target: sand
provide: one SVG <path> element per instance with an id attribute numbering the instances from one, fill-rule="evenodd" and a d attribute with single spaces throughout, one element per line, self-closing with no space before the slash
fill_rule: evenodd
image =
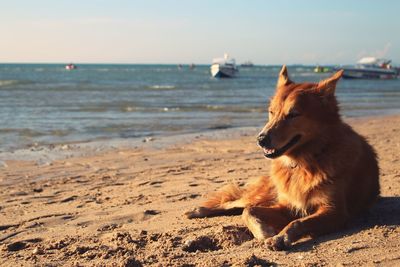
<path id="1" fill-rule="evenodd" d="M 254 239 L 244 226 L 240 216 L 228 216 L 204 219 L 188 220 L 183 216 L 184 212 L 197 206 L 207 192 L 211 192 L 232 181 L 241 183 L 269 172 L 270 164 L 255 143 L 256 128 L 233 131 L 220 131 L 209 134 L 197 134 L 175 138 L 173 142 L 167 142 L 162 138 L 148 139 L 133 146 L 118 145 L 100 149 L 85 150 L 79 145 L 30 150 L 30 157 L 19 157 L 17 153 L 10 154 L 8 158 L 0 160 L 0 266 L 271 266 L 400 266 L 400 143 L 400 115 L 349 120 L 350 124 L 368 139 L 378 152 L 381 171 L 381 198 L 370 212 L 353 221 L 342 231 L 312 240 L 304 239 L 294 245 L 290 251 L 276 252 L 268 250 L 263 243 Z"/>

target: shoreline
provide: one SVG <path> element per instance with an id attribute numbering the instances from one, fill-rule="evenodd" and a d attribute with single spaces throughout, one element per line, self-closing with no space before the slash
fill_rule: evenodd
<path id="1" fill-rule="evenodd" d="M 172 134 L 163 136 L 159 135 L 155 135 L 129 138 L 111 138 L 107 139 L 70 142 L 64 142 L 31 146 L 25 148 L 21 148 L 10 151 L 0 151 L 0 161 L 4 162 L 8 160 L 15 160 L 38 161 L 42 162 L 45 156 L 51 161 L 64 159 L 69 157 L 73 157 L 86 155 L 87 156 L 118 149 L 133 149 L 144 148 L 161 149 L 172 145 L 185 144 L 200 138 L 218 139 L 222 136 L 226 136 L 231 138 L 250 133 L 257 133 L 258 127 L 231 127 L 220 129 L 212 129 L 187 133 Z"/>
<path id="2" fill-rule="evenodd" d="M 252 178 L 268 174 L 270 166 L 255 143 L 256 127 L 220 130 L 210 132 L 159 138 L 146 142 L 139 140 L 134 146 L 129 139 L 124 143 L 112 142 L 104 147 L 97 142 L 66 149 L 54 148 L 52 161 L 37 161 L 49 151 L 29 151 L 40 156 L 34 160 L 26 156 L 5 161 L 6 167 L 0 165 L 0 265 L 9 266 L 54 265 L 73 266 L 114 265 L 121 266 L 192 266 L 253 266 L 257 264 L 295 266 L 302 265 L 383 266 L 400 264 L 400 227 L 395 214 L 400 214 L 400 162 L 398 158 L 400 151 L 400 115 L 345 119 L 356 131 L 365 136 L 378 152 L 381 172 L 381 198 L 368 214 L 353 221 L 346 229 L 311 241 L 303 240 L 287 252 L 275 252 L 267 250 L 262 242 L 256 241 L 243 226 L 240 215 L 190 220 L 184 218 L 183 213 L 200 204 L 204 195 L 215 190 L 232 181 L 242 184 Z"/>
<path id="3" fill-rule="evenodd" d="M 242 135 L 252 134 L 255 136 L 262 129 L 263 125 L 258 126 L 235 127 L 230 127 L 219 129 L 210 129 L 183 133 L 160 135 L 154 135 L 126 138 L 103 138 L 99 139 L 82 141 L 60 142 L 55 143 L 31 145 L 24 148 L 19 148 L 8 151 L 0 151 L 0 168 L 9 160 L 16 160 L 37 161 L 38 165 L 48 164 L 55 160 L 59 160 L 72 157 L 81 156 L 89 156 L 97 153 L 106 152 L 110 150 L 121 149 L 152 148 L 165 148 L 172 145 L 184 144 L 200 138 L 220 139 L 226 136 L 230 138 Z M 400 113 L 390 113 L 388 114 L 382 114 L 365 116 L 349 117 L 342 116 L 342 120 L 349 124 L 371 120 L 390 118 L 400 116 Z"/>

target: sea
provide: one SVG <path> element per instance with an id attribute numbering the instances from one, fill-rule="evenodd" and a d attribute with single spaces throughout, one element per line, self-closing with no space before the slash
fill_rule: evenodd
<path id="1" fill-rule="evenodd" d="M 84 142 L 100 140 L 144 138 L 175 135 L 242 127 L 262 127 L 266 120 L 268 101 L 273 94 L 280 66 L 256 66 L 249 68 L 240 68 L 238 77 L 233 79 L 216 79 L 211 77 L 208 65 L 199 65 L 192 69 L 187 65 L 135 65 L 79 64 L 76 70 L 68 71 L 63 64 L 0 64 L 0 151 L 11 151 L 32 146 Z M 341 80 L 336 89 L 343 117 L 371 116 L 400 113 L 400 80 Z M 288 66 L 290 78 L 296 82 L 310 81 L 315 82 L 325 78 L 330 74 L 314 73 L 312 66 Z"/>

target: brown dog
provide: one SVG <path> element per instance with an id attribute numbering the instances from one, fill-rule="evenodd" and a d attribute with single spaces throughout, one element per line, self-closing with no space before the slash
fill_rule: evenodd
<path id="1" fill-rule="evenodd" d="M 379 170 L 375 152 L 363 137 L 359 135 L 348 125 L 341 120 L 338 110 L 338 105 L 334 94 L 337 82 L 341 78 L 343 71 L 339 71 L 331 77 L 318 83 L 306 83 L 296 84 L 289 79 L 287 69 L 284 65 L 279 75 L 276 93 L 269 106 L 269 120 L 258 137 L 258 143 L 263 149 L 265 157 L 273 159 L 270 177 L 264 177 L 242 188 L 232 185 L 223 188 L 212 196 L 200 207 L 187 213 L 188 218 L 197 218 L 237 213 L 243 209 L 242 218 L 256 239 L 266 239 L 269 248 L 276 250 L 286 249 L 294 242 L 306 236 L 312 237 L 335 231 L 343 226 L 352 217 L 369 208 L 379 194 Z"/>

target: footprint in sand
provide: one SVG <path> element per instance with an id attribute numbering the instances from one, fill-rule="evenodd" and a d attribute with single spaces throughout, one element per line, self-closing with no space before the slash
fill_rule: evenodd
<path id="1" fill-rule="evenodd" d="M 8 250 L 6 251 L 12 252 L 21 250 L 25 248 L 26 248 L 27 244 L 27 243 L 20 241 L 16 241 L 18 242 L 15 242 L 8 244 L 6 248 Z"/>
<path id="2" fill-rule="evenodd" d="M 155 210 L 143 210 L 145 211 L 141 212 L 135 214 L 131 217 L 132 221 L 144 221 L 150 219 L 152 217 L 161 213 L 161 211 Z"/>
<path id="3" fill-rule="evenodd" d="M 161 184 L 165 182 L 163 181 L 153 181 L 148 184 L 151 185 L 154 187 L 161 187 Z"/>
<path id="4" fill-rule="evenodd" d="M 61 200 L 60 203 L 64 203 L 72 201 L 76 199 L 77 198 L 79 197 L 75 195 L 72 196 L 70 196 Z"/>
<path id="5" fill-rule="evenodd" d="M 28 239 L 26 240 L 13 242 L 7 245 L 6 247 L 7 251 L 13 252 L 16 251 L 22 250 L 28 247 L 29 247 L 29 243 L 37 243 L 43 241 L 43 239 L 39 238 L 34 238 L 32 239 Z"/>
<path id="6" fill-rule="evenodd" d="M 154 210 L 145 210 L 144 213 L 146 215 L 156 215 L 162 213 L 160 211 Z"/>
<path id="7" fill-rule="evenodd" d="M 18 224 L 8 224 L 4 225 L 0 225 L 0 231 L 2 231 L 12 227 L 17 227 L 20 225 Z"/>
<path id="8" fill-rule="evenodd" d="M 142 186 L 146 185 L 150 183 L 150 181 L 146 181 L 146 182 L 139 183 L 138 186 Z"/>
<path id="9" fill-rule="evenodd" d="M 184 201 L 190 199 L 194 199 L 200 197 L 200 194 L 191 194 L 187 196 L 184 196 L 178 199 L 178 201 Z"/>
<path id="10" fill-rule="evenodd" d="M 109 224 L 108 224 L 100 226 L 97 230 L 98 232 L 102 232 L 111 231 L 113 230 L 121 227 L 121 225 L 113 223 Z"/>
<path id="11" fill-rule="evenodd" d="M 186 240 L 183 247 L 182 248 L 183 251 L 187 252 L 194 253 L 198 251 L 203 252 L 213 251 L 220 250 L 222 247 L 218 244 L 218 240 L 215 239 L 211 237 L 205 236 L 201 236 L 193 240 Z"/>
<path id="12" fill-rule="evenodd" d="M 181 194 L 170 195 L 164 196 L 168 199 L 171 199 L 171 202 L 184 201 L 190 199 L 194 199 L 201 196 L 200 194 L 185 194 L 179 193 Z"/>

